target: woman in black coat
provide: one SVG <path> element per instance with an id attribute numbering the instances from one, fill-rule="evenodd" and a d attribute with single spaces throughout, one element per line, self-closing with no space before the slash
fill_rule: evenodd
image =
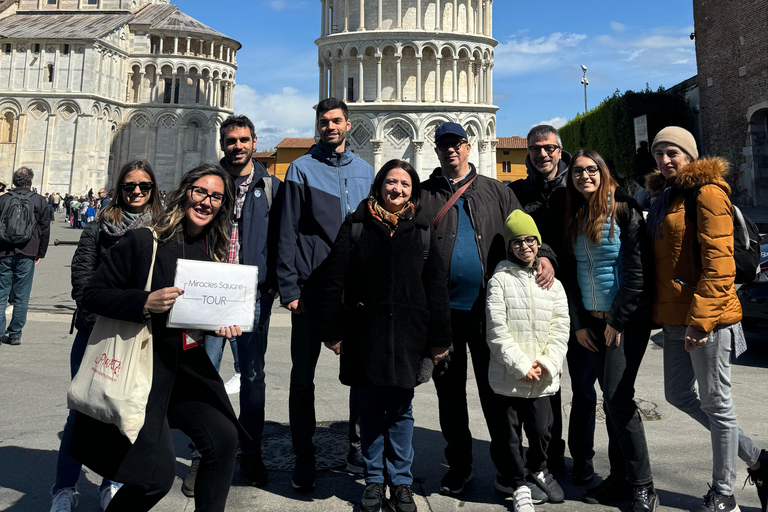
<path id="1" fill-rule="evenodd" d="M 71 453 L 78 460 L 103 476 L 124 483 L 107 508 L 108 512 L 149 510 L 169 491 L 174 481 L 176 464 L 169 428 L 178 428 L 191 438 L 202 455 L 195 486 L 195 509 L 199 511 L 223 511 L 233 473 L 239 432 L 243 433 L 220 378 L 202 346 L 190 346 L 188 339 L 201 340 L 200 335 L 166 327 L 169 310 L 184 290 L 173 287 L 177 259 L 181 258 L 205 261 L 226 261 L 229 248 L 229 235 L 233 196 L 231 180 L 218 166 L 204 164 L 185 174 L 177 189 L 167 196 L 167 210 L 155 225 L 158 244 L 150 292 L 143 291 L 152 264 L 153 234 L 149 229 L 132 230 L 109 252 L 83 294 L 82 304 L 90 311 L 103 316 L 138 323 L 150 320 L 153 336 L 153 381 L 147 404 L 145 422 L 134 444 L 121 434 L 116 426 L 103 423 L 80 413 L 76 414 Z M 232 337 L 242 334 L 237 325 L 217 330 L 216 336 Z"/>
<path id="2" fill-rule="evenodd" d="M 415 510 L 411 491 L 413 451 L 412 442 L 413 427 L 412 402 L 420 365 L 426 355 L 435 364 L 447 355 L 450 342 L 450 310 L 447 278 L 441 256 L 432 235 L 428 221 L 418 214 L 419 178 L 412 166 L 405 161 L 391 160 L 380 170 L 373 183 L 371 197 L 363 201 L 342 225 L 333 248 L 327 260 L 321 307 L 323 317 L 321 337 L 327 346 L 341 356 L 340 381 L 356 389 L 359 399 L 361 442 L 365 466 L 366 487 L 361 504 L 362 511 L 379 511 L 385 499 L 385 462 L 390 486 L 390 501 L 395 510 Z"/>
<path id="3" fill-rule="evenodd" d="M 140 160 L 127 163 L 122 167 L 117 180 L 119 194 L 100 214 L 97 221 L 88 224 L 81 235 L 71 266 L 72 297 L 77 305 L 75 324 L 77 331 L 70 354 L 71 379 L 75 376 L 79 368 L 92 330 L 96 320 L 96 315 L 85 310 L 81 303 L 84 290 L 109 249 L 119 241 L 126 232 L 150 224 L 153 217 L 157 218 L 162 210 L 155 176 L 149 163 Z M 68 455 L 75 413 L 71 410 L 63 431 L 57 464 L 56 480 L 51 491 L 54 510 L 68 510 L 74 507 L 76 487 L 81 471 L 81 464 Z M 104 478 L 99 490 L 101 507 L 105 510 L 120 485 Z"/>

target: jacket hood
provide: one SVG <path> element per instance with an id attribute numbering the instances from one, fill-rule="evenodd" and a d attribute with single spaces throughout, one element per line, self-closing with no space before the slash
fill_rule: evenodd
<path id="1" fill-rule="evenodd" d="M 349 145 L 345 145 L 345 149 L 343 153 L 338 153 L 327 147 L 321 143 L 317 143 L 308 152 L 313 158 L 333 167 L 344 166 L 350 164 L 354 159 L 354 155 Z"/>
<path id="2" fill-rule="evenodd" d="M 721 187 L 729 196 L 732 190 L 723 177 L 729 172 L 730 166 L 727 160 L 721 157 L 714 157 L 696 160 L 685 166 L 676 177 L 672 179 L 670 184 L 674 184 L 681 189 L 693 189 L 712 184 Z M 663 188 L 667 185 L 667 181 L 660 170 L 646 176 L 646 190 L 652 195 L 658 195 Z"/>

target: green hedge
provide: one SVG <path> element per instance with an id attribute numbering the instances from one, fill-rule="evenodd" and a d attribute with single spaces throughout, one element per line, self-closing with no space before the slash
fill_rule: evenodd
<path id="1" fill-rule="evenodd" d="M 612 160 L 617 174 L 625 180 L 634 179 L 633 165 L 635 152 L 634 118 L 647 115 L 649 144 L 662 128 L 672 125 L 681 126 L 693 132 L 694 118 L 682 92 L 674 92 L 664 91 L 662 87 L 656 93 L 647 88 L 642 92 L 627 91 L 622 95 L 618 90 L 598 106 L 585 114 L 578 114 L 575 118 L 559 129 L 565 150 L 572 153 L 581 148 L 595 149 L 605 160 Z"/>

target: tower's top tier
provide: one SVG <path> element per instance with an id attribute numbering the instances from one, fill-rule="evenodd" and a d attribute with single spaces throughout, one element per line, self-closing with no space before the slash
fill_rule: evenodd
<path id="1" fill-rule="evenodd" d="M 449 33 L 460 38 L 462 34 L 471 36 L 492 38 L 492 14 L 493 0 L 320 0 L 322 5 L 321 38 L 341 34 L 357 33 L 358 37 L 379 37 L 380 31 L 406 31 L 432 33 Z"/>

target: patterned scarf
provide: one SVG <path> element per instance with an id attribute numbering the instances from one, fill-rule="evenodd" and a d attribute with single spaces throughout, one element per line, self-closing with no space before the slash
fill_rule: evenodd
<path id="1" fill-rule="evenodd" d="M 106 234 L 119 237 L 124 235 L 126 231 L 142 227 L 147 226 L 151 223 L 151 212 L 148 210 L 140 214 L 136 214 L 124 211 L 122 213 L 123 220 L 122 225 L 118 226 L 114 224 L 105 221 L 101 222 L 101 230 Z"/>
<path id="2" fill-rule="evenodd" d="M 373 218 L 381 222 L 384 226 L 388 228 L 390 236 L 393 236 L 400 221 L 412 220 L 414 218 L 416 211 L 413 201 L 408 201 L 404 207 L 399 211 L 395 213 L 391 213 L 384 209 L 372 195 L 368 200 L 368 208 Z"/>

